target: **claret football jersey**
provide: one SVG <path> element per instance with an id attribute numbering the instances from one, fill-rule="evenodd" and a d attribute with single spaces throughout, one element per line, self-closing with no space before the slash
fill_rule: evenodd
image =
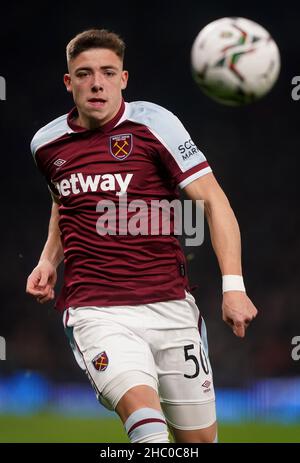
<path id="1" fill-rule="evenodd" d="M 155 217 L 160 214 L 158 205 L 163 201 L 170 203 L 179 198 L 179 189 L 211 171 L 205 157 L 193 142 L 185 128 L 174 114 L 156 104 L 140 101 L 128 103 L 123 102 L 115 118 L 99 128 L 91 130 L 75 125 L 77 114 L 76 106 L 67 114 L 59 117 L 40 129 L 32 139 L 31 148 L 36 164 L 44 176 L 51 191 L 59 200 L 59 224 L 64 252 L 64 285 L 56 303 L 56 309 L 63 311 L 66 307 L 135 305 L 185 298 L 185 289 L 189 289 L 185 257 L 174 230 L 174 210 L 170 209 L 170 233 L 163 232 L 162 228 L 165 217 Z M 157 224 L 152 230 L 152 222 Z"/>

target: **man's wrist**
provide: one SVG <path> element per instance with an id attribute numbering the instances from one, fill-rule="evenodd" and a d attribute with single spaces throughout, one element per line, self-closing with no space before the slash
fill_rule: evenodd
<path id="1" fill-rule="evenodd" d="M 239 291 L 246 292 L 244 284 L 243 277 L 240 275 L 223 275 L 222 278 L 222 293 L 224 293 L 230 291 Z"/>
<path id="2" fill-rule="evenodd" d="M 38 263 L 38 265 L 43 264 L 51 265 L 52 266 L 56 269 L 60 264 L 62 260 L 58 257 L 48 258 L 50 257 L 41 257 Z"/>

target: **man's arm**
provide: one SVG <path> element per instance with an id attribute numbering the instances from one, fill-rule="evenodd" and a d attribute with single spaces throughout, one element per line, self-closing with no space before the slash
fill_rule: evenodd
<path id="1" fill-rule="evenodd" d="M 44 303 L 54 298 L 54 288 L 57 278 L 57 274 L 56 269 L 64 258 L 63 251 L 60 235 L 59 224 L 58 226 L 59 218 L 59 203 L 53 198 L 51 214 L 48 232 L 48 237 L 38 263 L 29 276 L 27 280 L 26 292 L 34 296 L 39 303 Z"/>
<path id="2" fill-rule="evenodd" d="M 217 257 L 222 275 L 242 275 L 241 252 L 241 243 L 239 227 L 237 221 L 226 196 L 213 175 L 214 174 L 210 173 L 192 182 L 183 189 L 190 199 L 197 200 L 204 200 L 204 208 L 209 227 L 212 244 Z M 223 314 L 223 320 L 232 327 L 234 334 L 240 337 L 244 337 L 246 329 L 250 322 L 257 314 L 257 310 L 244 291 L 232 290 L 223 293 L 223 302 L 222 306 Z"/>

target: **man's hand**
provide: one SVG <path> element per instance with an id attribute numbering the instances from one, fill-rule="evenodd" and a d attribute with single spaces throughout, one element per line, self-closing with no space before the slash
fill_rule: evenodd
<path id="1" fill-rule="evenodd" d="M 244 292 L 240 291 L 229 291 L 223 293 L 223 303 L 222 305 L 223 319 L 228 325 L 232 327 L 234 334 L 239 337 L 244 337 L 246 329 L 249 325 L 251 321 L 255 318 L 258 312 L 255 306 Z"/>
<path id="2" fill-rule="evenodd" d="M 42 260 L 33 270 L 29 276 L 27 280 L 26 293 L 30 294 L 36 298 L 39 303 L 44 303 L 55 298 L 54 288 L 57 278 L 57 274 L 56 269 L 50 261 L 46 260 Z"/>

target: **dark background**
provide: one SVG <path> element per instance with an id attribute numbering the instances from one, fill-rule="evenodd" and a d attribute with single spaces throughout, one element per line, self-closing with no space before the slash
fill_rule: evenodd
<path id="1" fill-rule="evenodd" d="M 221 280 L 217 262 L 211 247 L 208 232 L 203 246 L 186 250 L 187 254 L 193 253 L 194 257 L 189 264 L 190 281 L 200 286 L 194 294 L 207 323 L 211 356 L 216 386 L 243 385 L 256 378 L 300 375 L 300 364 L 291 360 L 291 338 L 300 334 L 299 294 L 299 216 L 298 209 L 299 125 L 300 103 L 291 99 L 292 76 L 300 75 L 299 58 L 299 6 L 258 2 L 199 2 L 188 0 L 184 2 L 155 1 L 147 2 L 42 2 L 38 4 L 11 2 L 5 6 L 1 5 L 0 75 L 5 77 L 7 85 L 7 101 L 0 101 L 1 164 L 1 286 L 0 335 L 7 339 L 7 361 L 0 362 L 0 374 L 9 374 L 17 370 L 40 371 L 53 380 L 86 380 L 75 363 L 63 331 L 60 316 L 52 308 L 52 303 L 40 305 L 25 293 L 26 279 L 37 262 L 46 238 L 51 201 L 45 182 L 34 164 L 29 148 L 30 140 L 39 128 L 70 109 L 73 103 L 63 84 L 62 75 L 66 72 L 65 46 L 75 34 L 91 27 L 104 27 L 119 33 L 127 43 L 125 66 L 130 72 L 129 85 L 124 95 L 127 101 L 148 100 L 166 107 L 178 116 L 208 159 L 217 178 L 228 196 L 239 221 L 242 235 L 244 278 L 248 293 L 259 310 L 259 316 L 249 329 L 245 340 L 237 339 L 221 319 Z M 260 101 L 246 107 L 232 108 L 219 105 L 202 94 L 192 79 L 190 71 L 190 49 L 195 36 L 208 22 L 224 16 L 241 16 L 254 20 L 267 28 L 277 42 L 281 53 L 282 67 L 278 82 L 272 91 Z"/>

